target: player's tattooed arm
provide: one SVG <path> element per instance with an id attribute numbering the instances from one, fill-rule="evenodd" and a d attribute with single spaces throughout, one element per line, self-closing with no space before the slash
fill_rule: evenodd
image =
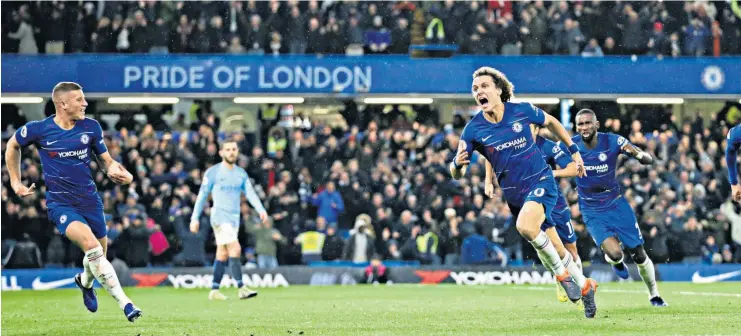
<path id="1" fill-rule="evenodd" d="M 637 159 L 640 163 L 644 165 L 648 165 L 653 163 L 653 159 L 650 154 L 644 152 L 632 144 L 627 142 L 621 147 L 621 151 L 627 155 Z"/>
<path id="2" fill-rule="evenodd" d="M 21 180 L 20 164 L 21 158 L 21 146 L 17 141 L 14 134 L 9 140 L 6 145 L 5 160 L 6 167 L 7 167 L 10 179 L 11 187 L 18 196 L 24 197 L 34 193 L 35 185 L 33 183 L 30 187 L 26 187 Z"/>

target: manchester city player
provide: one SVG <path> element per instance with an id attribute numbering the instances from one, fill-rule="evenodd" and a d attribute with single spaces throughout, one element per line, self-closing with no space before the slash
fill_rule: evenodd
<path id="1" fill-rule="evenodd" d="M 130 184 L 134 177 L 119 163 L 113 160 L 104 142 L 102 128 L 96 120 L 85 117 L 86 101 L 81 86 L 71 82 L 60 82 L 53 88 L 52 97 L 56 114 L 40 121 L 33 121 L 20 128 L 8 142 L 5 158 L 13 191 L 22 198 L 34 193 L 35 185 L 27 187 L 22 183 L 20 170 L 21 148 L 33 144 L 37 147 L 43 169 L 43 175 L 47 188 L 46 196 L 49 218 L 56 226 L 58 230 L 85 252 L 83 261 L 84 271 L 75 277 L 75 282 L 82 291 L 84 304 L 89 311 L 96 312 L 98 307 L 96 294 L 92 287 L 95 279 L 114 297 L 129 321 L 133 322 L 143 314 L 124 293 L 113 267 L 106 257 L 107 248 L 106 227 L 101 199 L 98 194 L 91 169 L 91 157 L 94 153 L 110 179 L 119 184 Z"/>
<path id="2" fill-rule="evenodd" d="M 741 186 L 739 183 L 739 179 L 737 159 L 737 153 L 741 147 L 741 125 L 737 125 L 728 132 L 726 149 L 725 151 L 729 180 L 732 188 L 731 192 L 731 196 L 734 201 L 741 203 Z"/>
<path id="3" fill-rule="evenodd" d="M 595 113 L 587 108 L 577 112 L 576 121 L 577 134 L 573 139 L 583 156 L 589 176 L 577 178 L 577 188 L 579 195 L 579 207 L 588 230 L 595 242 L 606 253 L 605 258 L 612 266 L 618 276 L 624 279 L 629 277 L 628 269 L 623 259 L 623 245 L 638 267 L 640 275 L 648 288 L 651 305 L 659 307 L 667 306 L 666 302 L 660 297 L 655 277 L 654 265 L 647 255 L 643 247 L 644 242 L 633 210 L 622 194 L 622 189 L 616 178 L 617 161 L 620 154 L 625 154 L 636 159 L 642 164 L 650 164 L 654 161 L 650 155 L 640 150 L 620 135 L 597 132 L 599 124 Z"/>
<path id="4" fill-rule="evenodd" d="M 212 290 L 209 295 L 209 300 L 223 300 L 227 298 L 218 290 L 225 271 L 226 262 L 228 257 L 232 277 L 237 281 L 239 299 L 248 299 L 256 296 L 257 292 L 250 289 L 243 284 L 240 258 L 241 254 L 241 247 L 237 237 L 240 225 L 240 213 L 241 193 L 244 192 L 248 201 L 258 213 L 263 222 L 268 221 L 268 215 L 255 191 L 245 170 L 235 165 L 239 153 L 237 143 L 233 141 L 224 141 L 221 145 L 220 154 L 224 160 L 205 171 L 204 177 L 191 218 L 190 230 L 194 233 L 198 232 L 200 216 L 210 193 L 213 197 L 214 205 L 211 210 L 210 221 L 215 237 L 217 247 L 212 286 Z"/>
<path id="5" fill-rule="evenodd" d="M 583 284 L 577 284 L 576 280 L 563 265 L 557 251 L 546 234 L 541 231 L 541 225 L 547 220 L 551 220 L 551 214 L 558 197 L 557 188 L 551 168 L 546 163 L 536 146 L 529 125 L 533 123 L 545 126 L 567 144 L 580 176 L 585 174 L 582 159 L 564 127 L 554 118 L 530 104 L 524 103 L 520 104 L 510 103 L 513 93 L 513 87 L 504 74 L 490 67 L 482 67 L 473 73 L 472 94 L 482 111 L 472 118 L 463 130 L 458 146 L 458 152 L 450 167 L 452 178 L 459 179 L 465 174 L 471 153 L 475 150 L 484 155 L 491 164 L 505 198 L 516 219 L 516 226 L 521 235 L 530 242 L 564 288 L 570 300 L 575 302 L 582 298 L 585 306 L 585 315 L 590 319 L 596 312 L 594 297 L 596 282 L 585 280 Z"/>
<path id="6" fill-rule="evenodd" d="M 576 244 L 577 237 L 571 224 L 570 209 L 563 194 L 558 190 L 558 199 L 551 215 L 553 222 L 547 221 L 542 224 L 541 229 L 546 232 L 556 248 L 564 266 L 575 279 L 582 275 L 582 267 Z M 567 153 L 568 149 L 561 142 L 557 143 L 538 135 L 542 128 L 532 123 L 530 127 L 538 148 L 547 164 L 552 167 L 554 177 L 576 177 L 578 174 L 576 165 Z M 493 173 L 491 169 L 491 165 L 487 160 L 486 165 L 486 184 L 485 191 L 489 197 L 493 197 Z M 567 302 L 568 298 L 562 286 L 557 284 L 557 297 L 560 302 Z"/>

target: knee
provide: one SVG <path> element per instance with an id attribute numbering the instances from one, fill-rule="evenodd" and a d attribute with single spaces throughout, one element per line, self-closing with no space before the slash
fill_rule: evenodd
<path id="1" fill-rule="evenodd" d="M 239 257 L 241 253 L 241 246 L 238 241 L 230 244 L 227 247 L 229 257 Z"/>
<path id="2" fill-rule="evenodd" d="M 228 256 L 228 253 L 226 248 L 217 248 L 216 257 L 216 259 L 223 262 L 227 260 Z"/>
<path id="3" fill-rule="evenodd" d="M 645 263 L 648 258 L 644 248 L 641 246 L 631 249 L 627 251 L 630 253 L 631 257 L 636 264 L 641 264 Z"/>
<path id="4" fill-rule="evenodd" d="M 86 252 L 99 247 L 103 248 L 103 252 L 105 253 L 106 248 L 101 246 L 101 245 L 98 240 L 97 241 L 94 237 L 90 237 L 88 238 L 84 238 L 80 243 L 82 249 Z"/>
<path id="5" fill-rule="evenodd" d="M 536 238 L 540 231 L 539 225 L 535 225 L 532 223 L 530 223 L 526 220 L 518 219 L 517 224 L 516 222 L 516 227 L 519 233 L 525 238 L 529 240 L 532 240 Z"/>

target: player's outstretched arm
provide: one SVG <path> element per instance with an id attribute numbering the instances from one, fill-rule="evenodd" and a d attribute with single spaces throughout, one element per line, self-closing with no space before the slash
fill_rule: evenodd
<path id="1" fill-rule="evenodd" d="M 653 163 L 653 159 L 651 155 L 644 152 L 632 144 L 626 141 L 626 142 L 621 149 L 622 152 L 632 157 L 637 159 L 640 163 L 644 165 L 648 165 Z"/>
<path id="2" fill-rule="evenodd" d="M 16 194 L 23 197 L 33 194 L 35 186 L 33 183 L 29 188 L 22 184 L 20 171 L 21 151 L 21 146 L 17 141 L 14 134 L 8 142 L 6 146 L 5 162 L 10 178 L 11 187 Z"/>
<path id="3" fill-rule="evenodd" d="M 118 162 L 113 159 L 108 152 L 105 152 L 97 155 L 97 159 L 103 168 L 104 171 L 111 180 L 118 184 L 130 184 L 133 180 L 133 175 L 129 172 Z"/>
<path id="4" fill-rule="evenodd" d="M 556 136 L 567 148 L 572 157 L 572 159 L 576 166 L 578 178 L 586 176 L 586 171 L 583 160 L 579 152 L 576 144 L 574 144 L 566 129 L 557 119 L 545 113 L 545 120 L 544 124 L 552 134 Z"/>

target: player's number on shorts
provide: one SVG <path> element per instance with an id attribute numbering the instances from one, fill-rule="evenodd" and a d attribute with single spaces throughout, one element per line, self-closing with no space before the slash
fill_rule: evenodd
<path id="1" fill-rule="evenodd" d="M 569 221 L 566 223 L 569 230 L 569 235 L 567 236 L 571 237 L 574 233 L 573 227 L 571 222 Z"/>
<path id="2" fill-rule="evenodd" d="M 641 230 L 640 229 L 638 222 L 636 222 L 635 225 L 635 227 L 638 233 L 639 238 L 642 239 L 643 239 Z"/>

